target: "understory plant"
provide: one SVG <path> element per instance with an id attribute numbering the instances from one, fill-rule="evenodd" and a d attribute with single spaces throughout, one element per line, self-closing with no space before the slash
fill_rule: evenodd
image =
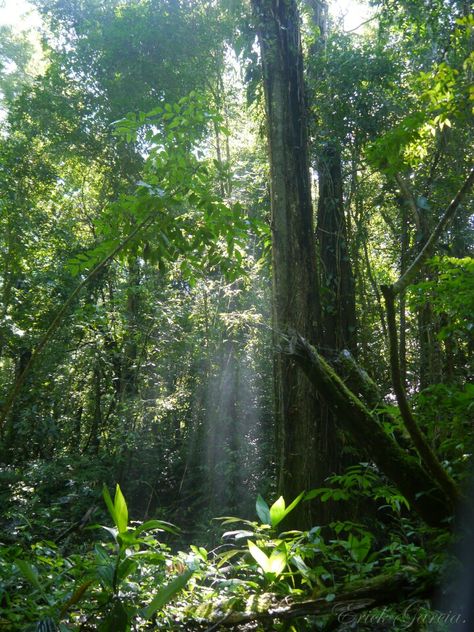
<path id="1" fill-rule="evenodd" d="M 258 520 L 227 516 L 216 519 L 224 526 L 234 525 L 239 527 L 222 533 L 222 544 L 211 550 L 195 545 L 173 554 L 162 537 L 177 535 L 178 529 L 167 521 L 153 519 L 142 523 L 129 521 L 127 503 L 118 484 L 113 499 L 105 485 L 102 495 L 114 525 L 91 525 L 92 533 L 107 532 L 112 541 L 99 541 L 68 554 L 60 545 L 47 540 L 26 545 L 18 543 L 3 548 L 0 557 L 2 624 L 13 630 L 59 631 L 96 630 L 103 632 L 126 632 L 130 630 L 201 630 L 203 625 L 217 625 L 235 620 L 237 629 L 242 615 L 259 617 L 284 604 L 322 598 L 329 605 L 345 587 L 361 581 L 393 576 L 401 572 L 418 573 L 441 571 L 449 537 L 443 533 L 428 532 L 412 522 L 406 500 L 381 481 L 377 473 L 364 463 L 330 479 L 328 487 L 302 493 L 289 504 L 281 496 L 270 506 L 259 494 L 255 507 Z M 358 494 L 371 498 L 385 514 L 388 529 L 373 531 L 366 525 L 348 521 L 313 527 L 307 531 L 279 530 L 283 521 L 299 503 L 319 498 L 319 502 L 353 499 Z M 325 629 L 332 616 L 310 616 L 295 620 L 292 628 L 275 616 L 270 629 Z"/>

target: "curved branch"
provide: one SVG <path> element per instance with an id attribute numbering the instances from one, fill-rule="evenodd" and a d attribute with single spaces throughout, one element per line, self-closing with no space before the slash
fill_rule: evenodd
<path id="1" fill-rule="evenodd" d="M 472 168 L 466 180 L 443 214 L 436 227 L 433 231 L 420 252 L 416 258 L 406 271 L 393 285 L 393 291 L 395 295 L 399 294 L 407 288 L 414 280 L 424 264 L 431 254 L 434 247 L 439 238 L 453 217 L 462 202 L 474 184 L 474 168 Z"/>
<path id="2" fill-rule="evenodd" d="M 461 501 L 462 497 L 454 481 L 440 463 L 413 415 L 407 400 L 400 369 L 395 311 L 395 294 L 392 286 L 381 286 L 381 290 L 384 296 L 386 307 L 389 339 L 392 382 L 400 412 L 403 422 L 424 465 L 449 498 L 453 508 Z"/>

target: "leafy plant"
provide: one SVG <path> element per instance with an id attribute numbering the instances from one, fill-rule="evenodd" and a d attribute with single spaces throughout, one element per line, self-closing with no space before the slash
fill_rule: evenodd
<path id="1" fill-rule="evenodd" d="M 129 526 L 128 507 L 119 485 L 117 483 L 113 502 L 107 487 L 103 487 L 103 497 L 115 526 L 114 528 L 102 527 L 112 535 L 117 545 L 115 554 L 110 556 L 106 548 L 96 545 L 95 552 L 97 574 L 104 590 L 103 601 L 109 604 L 109 612 L 106 618 L 102 621 L 100 629 L 106 631 L 125 630 L 132 619 L 139 614 L 149 620 L 184 587 L 194 572 L 192 568 L 187 569 L 160 589 L 146 608 L 140 610 L 122 598 L 122 591 L 128 577 L 137 572 L 140 566 L 147 563 L 163 563 L 166 559 L 152 550 L 157 545 L 156 541 L 144 534 L 154 531 L 177 534 L 177 529 L 170 523 L 160 520 L 149 520 L 135 527 Z"/>

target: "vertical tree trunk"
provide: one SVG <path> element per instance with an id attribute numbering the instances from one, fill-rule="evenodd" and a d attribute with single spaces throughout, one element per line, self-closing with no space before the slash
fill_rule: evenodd
<path id="1" fill-rule="evenodd" d="M 340 152 L 334 144 L 326 144 L 324 151 L 318 160 L 319 190 L 317 230 L 322 269 L 321 273 L 322 331 L 322 345 L 324 350 L 339 351 L 347 347 L 356 356 L 356 316 L 354 279 L 349 254 L 344 214 L 342 173 Z"/>
<path id="2" fill-rule="evenodd" d="M 319 138 L 317 161 L 318 181 L 317 234 L 320 264 L 321 330 L 319 342 L 322 354 L 332 359 L 341 349 L 349 349 L 353 356 L 357 356 L 355 285 L 349 250 L 345 212 L 344 207 L 341 150 L 337 140 L 324 138 Z M 336 414 L 328 408 L 327 402 L 321 401 L 321 416 L 325 419 L 324 426 L 332 430 L 326 445 L 329 470 L 339 473 L 355 461 L 344 450 L 345 437 L 336 428 Z M 309 0 L 317 33 L 312 49 L 316 59 L 323 59 L 322 54 L 326 47 L 328 28 L 328 8 L 325 0 Z M 347 516 L 347 508 L 337 502 L 327 506 L 326 518 L 333 519 L 355 518 L 355 514 Z M 314 78 L 319 81 L 327 71 L 324 62 L 316 65 L 318 76 Z M 355 178 L 353 178 L 351 193 L 355 192 Z M 352 510 L 357 511 L 354 504 Z"/>
<path id="3" fill-rule="evenodd" d="M 93 404 L 91 428 L 88 444 L 89 449 L 94 455 L 98 455 L 100 444 L 100 433 L 102 429 L 102 370 L 100 357 L 98 352 L 92 376 L 93 396 Z"/>
<path id="4" fill-rule="evenodd" d="M 404 293 L 400 296 L 399 307 L 399 316 L 400 326 L 399 347 L 400 369 L 402 382 L 405 387 L 407 378 L 407 364 L 406 341 L 406 330 L 407 324 L 405 312 L 406 310 L 406 294 Z M 409 236 L 408 215 L 406 206 L 402 204 L 401 211 L 401 242 L 400 265 L 400 272 L 402 276 L 407 268 L 408 264 Z"/>
<path id="5" fill-rule="evenodd" d="M 278 332 L 294 328 L 309 340 L 316 341 L 319 303 L 317 280 L 312 205 L 311 201 L 302 61 L 298 13 L 295 0 L 252 0 L 261 49 L 266 107 L 268 143 L 271 175 L 271 191 L 274 324 Z M 331 439 L 330 433 L 321 421 L 319 405 L 305 377 L 296 367 L 293 360 L 279 355 L 276 359 L 276 403 L 278 430 L 278 466 L 279 490 L 289 502 L 300 492 L 322 484 L 329 472 L 326 451 Z M 299 526 L 308 526 L 311 521 L 308 504 L 300 505 L 299 513 L 295 512 L 294 523 Z"/>
<path id="6" fill-rule="evenodd" d="M 442 365 L 441 348 L 437 336 L 439 329 L 439 324 L 431 303 L 427 301 L 424 305 L 418 308 L 418 340 L 420 352 L 420 364 L 419 369 L 420 389 L 422 390 L 432 385 L 442 381 Z M 419 213 L 419 231 L 417 249 L 417 254 L 421 251 L 432 231 L 430 223 L 428 219 L 423 213 Z M 434 280 L 434 273 L 425 266 L 420 270 L 420 280 L 424 278 L 430 280 Z"/>
<path id="7" fill-rule="evenodd" d="M 122 378 L 121 391 L 122 399 L 126 404 L 131 403 L 136 397 L 138 393 L 137 359 L 138 355 L 137 343 L 139 303 L 140 271 L 138 261 L 133 257 L 129 260 L 128 271 L 127 306 L 126 315 L 127 323 L 122 362 Z"/>

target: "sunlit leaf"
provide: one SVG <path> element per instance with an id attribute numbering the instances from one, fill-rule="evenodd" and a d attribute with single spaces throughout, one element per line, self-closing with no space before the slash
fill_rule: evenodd
<path id="1" fill-rule="evenodd" d="M 102 492 L 103 497 L 108 509 L 111 516 L 115 525 L 117 525 L 116 512 L 115 513 L 114 503 L 113 503 L 108 489 L 106 485 L 104 484 Z"/>
<path id="2" fill-rule="evenodd" d="M 269 572 L 269 566 L 270 564 L 268 556 L 253 542 L 251 540 L 247 540 L 247 543 L 249 551 L 252 556 L 264 572 Z"/>
<path id="3" fill-rule="evenodd" d="M 302 491 L 288 506 L 285 511 L 285 516 L 289 514 L 301 501 L 305 495 L 305 491 Z"/>
<path id="4" fill-rule="evenodd" d="M 272 553 L 269 559 L 268 568 L 266 572 L 274 574 L 278 576 L 282 573 L 287 563 L 287 557 L 286 552 L 276 549 Z"/>
<path id="5" fill-rule="evenodd" d="M 270 508 L 269 512 L 270 514 L 271 525 L 274 527 L 286 516 L 285 511 L 286 505 L 283 496 L 280 496 Z"/>
<path id="6" fill-rule="evenodd" d="M 116 525 L 120 534 L 127 530 L 128 522 L 128 510 L 126 502 L 124 497 L 121 491 L 119 484 L 117 484 L 116 489 L 114 501 L 114 508 L 116 520 Z"/>

